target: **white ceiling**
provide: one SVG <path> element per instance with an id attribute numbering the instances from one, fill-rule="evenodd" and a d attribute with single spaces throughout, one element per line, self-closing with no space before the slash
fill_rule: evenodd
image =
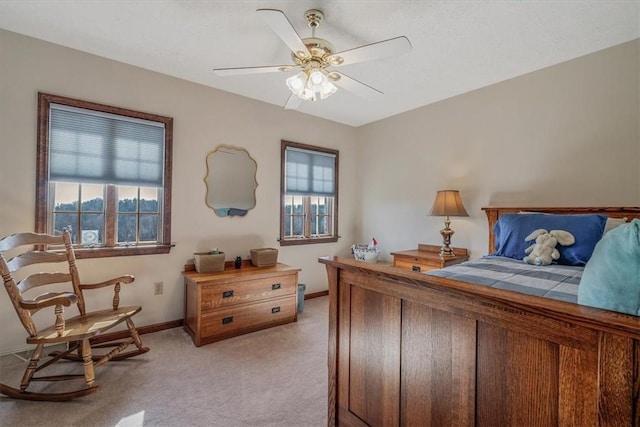
<path id="1" fill-rule="evenodd" d="M 312 35 L 303 15 L 306 10 L 316 8 L 324 11 L 325 17 L 315 35 L 329 40 L 338 51 L 403 35 L 412 42 L 412 52 L 397 57 L 343 66 L 340 71 L 385 93 L 379 101 L 365 100 L 343 89 L 324 101 L 304 102 L 298 111 L 353 126 L 359 126 L 640 37 L 640 1 L 538 1 L 516 0 L 482 1 L 424 1 L 298 0 L 294 1 L 116 0 L 0 0 L 0 28 L 15 32 L 284 107 L 289 95 L 284 80 L 291 74 L 277 73 L 216 77 L 212 68 L 291 64 L 290 51 L 254 10 L 261 8 L 281 9 L 302 38 Z"/>

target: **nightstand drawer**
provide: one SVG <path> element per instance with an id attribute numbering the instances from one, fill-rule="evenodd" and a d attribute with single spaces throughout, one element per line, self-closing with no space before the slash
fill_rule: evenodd
<path id="1" fill-rule="evenodd" d="M 263 279 L 249 280 L 242 282 L 237 282 L 223 283 L 212 285 L 202 286 L 201 307 L 203 311 L 266 299 L 281 297 L 288 295 L 294 295 L 297 291 L 296 275 L 289 275 Z"/>
<path id="2" fill-rule="evenodd" d="M 397 267 L 411 270 L 417 272 L 424 272 L 435 269 L 439 268 L 438 266 L 430 265 L 419 261 L 421 260 L 413 259 L 415 260 L 404 258 L 400 259 L 394 258 L 394 267 Z"/>

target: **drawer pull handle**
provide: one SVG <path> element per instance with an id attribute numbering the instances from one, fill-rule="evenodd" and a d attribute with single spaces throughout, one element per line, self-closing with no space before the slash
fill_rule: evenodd
<path id="1" fill-rule="evenodd" d="M 416 265 L 412 266 L 412 271 L 417 272 L 421 272 L 421 267 L 419 266 L 414 266 Z"/>
<path id="2" fill-rule="evenodd" d="M 222 296 L 224 298 L 228 298 L 233 297 L 234 293 L 234 291 L 233 290 L 223 291 Z"/>
<path id="3" fill-rule="evenodd" d="M 279 313 L 280 311 L 280 306 L 276 307 L 273 307 L 271 310 L 272 314 Z"/>
<path id="4" fill-rule="evenodd" d="M 281 289 L 281 284 L 279 283 L 277 283 L 272 285 L 272 290 L 276 290 Z"/>
<path id="5" fill-rule="evenodd" d="M 229 324 L 233 322 L 233 316 L 229 316 L 222 319 L 222 324 L 224 325 Z"/>

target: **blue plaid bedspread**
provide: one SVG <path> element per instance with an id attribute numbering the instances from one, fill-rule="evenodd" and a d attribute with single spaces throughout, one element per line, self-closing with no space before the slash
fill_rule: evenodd
<path id="1" fill-rule="evenodd" d="M 455 280 L 534 295 L 552 299 L 575 303 L 577 302 L 578 287 L 584 267 L 559 265 L 539 266 L 528 265 L 522 261 L 509 258 L 493 256 L 485 256 L 485 257 L 468 261 L 464 263 L 437 270 L 431 270 L 424 274 L 453 279 Z"/>

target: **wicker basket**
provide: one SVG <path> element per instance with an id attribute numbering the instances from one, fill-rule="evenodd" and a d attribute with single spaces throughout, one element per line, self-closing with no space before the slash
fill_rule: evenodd
<path id="1" fill-rule="evenodd" d="M 223 271 L 225 266 L 225 255 L 222 251 L 216 254 L 212 254 L 208 252 L 204 252 L 200 253 L 194 253 L 194 259 L 196 272 L 201 273 L 207 273 L 212 272 Z"/>
<path id="2" fill-rule="evenodd" d="M 259 248 L 250 250 L 251 260 L 252 265 L 260 267 L 269 266 L 273 266 L 277 264 L 278 249 L 270 248 Z"/>

